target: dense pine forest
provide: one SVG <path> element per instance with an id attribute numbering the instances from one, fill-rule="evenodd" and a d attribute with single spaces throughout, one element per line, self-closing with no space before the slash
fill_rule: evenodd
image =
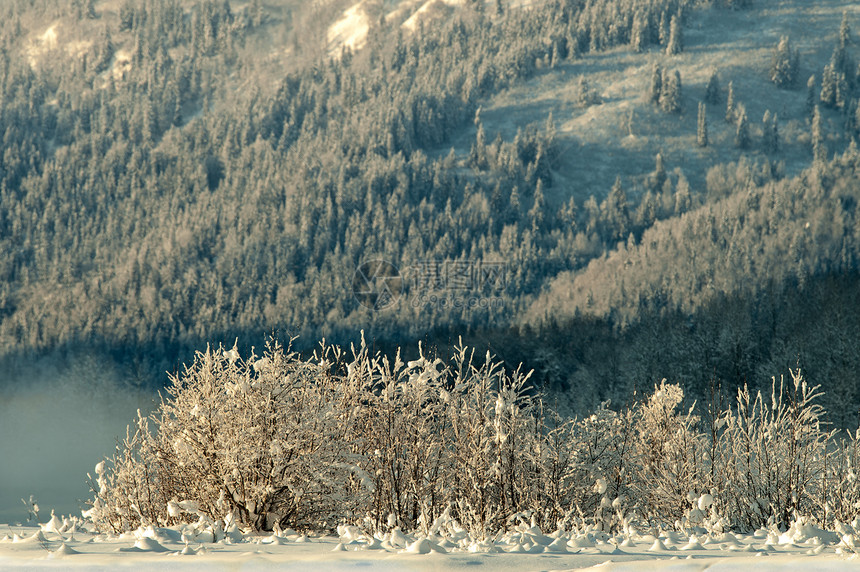
<path id="1" fill-rule="evenodd" d="M 756 72 L 777 104 L 760 120 L 751 114 L 757 98 L 730 70 L 709 70 L 706 81 L 686 81 L 676 64 L 705 33 L 690 25 L 701 14 L 754 17 L 776 0 L 551 0 L 530 4 L 469 1 L 409 28 L 385 14 L 391 3 L 367 3 L 369 27 L 362 46 L 325 44 L 326 31 L 346 3 L 306 5 L 285 0 L 9 0 L 0 9 L 0 356 L 9 383 L 34 363 L 88 353 L 115 365 L 130 384 L 159 384 L 208 342 L 262 346 L 267 336 L 300 336 L 296 347 L 312 347 L 320 339 L 347 344 L 363 333 L 381 351 L 419 339 L 445 349 L 460 336 L 474 347 L 489 348 L 513 368 L 522 361 L 565 410 L 582 413 L 609 399 L 624 400 L 666 378 L 684 387 L 689 399 L 706 399 L 743 385 L 770 387 L 770 377 L 797 366 L 827 393 L 822 400 L 838 427 L 857 424 L 860 327 L 860 214 L 856 209 L 860 192 L 860 75 L 850 13 L 837 20 L 812 54 L 787 36 L 767 47 L 772 64 Z M 501 127 L 493 97 L 565 74 L 568 101 L 580 116 L 612 103 L 578 66 L 602 58 L 637 58 L 648 68 L 617 144 L 648 128 L 676 131 L 714 160 L 669 165 L 658 146 L 637 150 L 637 160 L 617 162 L 597 181 L 561 117 L 549 111 Z M 369 309 L 356 294 L 356 268 L 379 258 L 402 272 L 394 304 Z M 473 279 L 452 298 L 451 274 L 459 267 Z M 614 148 L 606 144 L 595 151 L 604 162 Z M 474 279 L 484 269 L 494 269 L 493 280 Z"/>

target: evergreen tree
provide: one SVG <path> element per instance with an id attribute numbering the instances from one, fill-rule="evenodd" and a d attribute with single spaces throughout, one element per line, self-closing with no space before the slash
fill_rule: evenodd
<path id="1" fill-rule="evenodd" d="M 747 149 L 750 144 L 750 132 L 748 119 L 746 111 L 743 105 L 739 105 L 737 109 L 737 116 L 735 144 L 739 149 Z"/>
<path id="2" fill-rule="evenodd" d="M 836 76 L 835 105 L 836 109 L 844 109 L 847 104 L 850 94 L 845 74 L 839 72 Z"/>
<path id="3" fill-rule="evenodd" d="M 840 26 L 839 33 L 839 46 L 844 49 L 851 43 L 851 31 L 850 24 L 848 20 L 848 12 L 843 10 L 843 14 Z"/>
<path id="4" fill-rule="evenodd" d="M 822 120 L 820 110 L 818 106 L 814 106 L 811 129 L 811 138 L 814 162 L 820 162 L 825 160 L 827 153 L 823 138 Z"/>
<path id="5" fill-rule="evenodd" d="M 474 168 L 480 170 L 484 170 L 488 168 L 486 137 L 482 123 L 476 113 L 476 117 L 475 121 L 477 125 L 476 136 L 476 140 L 470 151 L 469 158 L 469 164 Z"/>
<path id="6" fill-rule="evenodd" d="M 778 134 L 778 123 L 776 114 L 771 114 L 770 110 L 766 110 L 762 120 L 763 124 L 763 147 L 765 151 L 770 154 L 778 152 L 779 145 Z"/>
<path id="7" fill-rule="evenodd" d="M 645 195 L 642 199 L 636 213 L 636 225 L 642 230 L 644 230 L 651 227 L 657 219 L 657 204 L 654 195 L 651 191 L 647 191 Z"/>
<path id="8" fill-rule="evenodd" d="M 265 12 L 261 0 L 251 0 L 251 1 L 247 10 L 250 15 L 251 23 L 252 27 L 260 27 L 265 20 Z"/>
<path id="9" fill-rule="evenodd" d="M 648 45 L 649 41 L 649 34 L 647 18 L 643 16 L 641 12 L 637 12 L 634 16 L 630 34 L 630 45 L 632 50 L 637 53 L 644 52 Z"/>
<path id="10" fill-rule="evenodd" d="M 662 154 L 658 152 L 655 158 L 655 171 L 651 174 L 650 188 L 652 192 L 656 193 L 661 191 L 665 182 L 667 179 L 667 175 Z"/>
<path id="11" fill-rule="evenodd" d="M 837 82 L 838 80 L 836 72 L 831 64 L 826 64 L 822 74 L 822 82 L 820 96 L 820 103 L 826 107 L 831 108 L 836 107 L 837 97 Z"/>
<path id="12" fill-rule="evenodd" d="M 120 26 L 120 31 L 131 30 L 134 21 L 135 9 L 133 0 L 123 0 L 119 10 Z"/>
<path id="13" fill-rule="evenodd" d="M 847 12 L 844 12 L 840 28 L 838 41 L 831 56 L 831 65 L 836 72 L 845 76 L 847 82 L 852 89 L 855 85 L 856 77 L 856 70 L 854 60 L 850 55 L 848 50 L 848 46 L 851 42 L 851 33 L 850 26 L 847 19 Z"/>
<path id="14" fill-rule="evenodd" d="M 786 89 L 795 85 L 799 68 L 799 52 L 792 49 L 788 36 L 782 36 L 773 54 L 769 75 L 771 81 L 775 83 L 779 88 Z"/>
<path id="15" fill-rule="evenodd" d="M 853 122 L 854 128 L 852 132 L 852 141 L 857 138 L 858 135 L 860 135 L 860 104 L 855 99 L 855 106 L 854 120 Z"/>
<path id="16" fill-rule="evenodd" d="M 576 229 L 578 212 L 578 207 L 574 198 L 575 197 L 570 197 L 563 205 L 559 212 L 559 222 L 565 230 L 575 231 Z"/>
<path id="17" fill-rule="evenodd" d="M 706 103 L 714 105 L 720 103 L 720 91 L 718 73 L 715 67 L 711 72 L 706 87 L 704 100 Z"/>
<path id="18" fill-rule="evenodd" d="M 690 210 L 692 203 L 692 198 L 688 181 L 682 172 L 679 176 L 674 196 L 674 210 L 676 217 Z"/>
<path id="19" fill-rule="evenodd" d="M 532 232 L 537 233 L 543 226 L 545 219 L 545 200 L 543 192 L 543 181 L 539 178 L 535 188 L 533 200 L 534 199 L 532 208 L 528 212 L 529 219 L 531 224 Z"/>
<path id="20" fill-rule="evenodd" d="M 660 100 L 661 108 L 668 113 L 680 113 L 682 106 L 682 92 L 680 72 L 676 70 L 671 73 L 665 72 L 662 83 L 663 87 Z"/>
<path id="21" fill-rule="evenodd" d="M 807 118 L 812 118 L 814 110 L 816 106 L 816 80 L 815 75 L 811 75 L 808 79 L 807 84 L 807 92 L 805 106 L 806 114 Z"/>
<path id="22" fill-rule="evenodd" d="M 857 119 L 858 103 L 858 99 L 851 99 L 844 109 L 844 123 L 845 137 L 853 141 L 856 135 L 858 127 Z"/>
<path id="23" fill-rule="evenodd" d="M 698 108 L 697 127 L 697 144 L 701 147 L 707 147 L 709 142 L 708 137 L 708 132 L 706 112 L 706 104 L 703 102 L 699 102 Z"/>
<path id="24" fill-rule="evenodd" d="M 577 92 L 576 97 L 578 105 L 584 107 L 588 107 L 592 105 L 596 105 L 601 103 L 601 97 L 599 93 L 592 88 L 585 75 L 580 75 L 577 84 Z"/>
<path id="25" fill-rule="evenodd" d="M 647 95 L 648 101 L 654 104 L 659 104 L 663 88 L 663 71 L 658 62 L 653 65 Z"/>
<path id="26" fill-rule="evenodd" d="M 517 185 L 515 185 L 512 190 L 509 198 L 508 213 L 509 215 L 508 220 L 515 220 L 519 219 L 520 215 L 520 211 L 521 207 L 519 195 L 519 189 Z"/>
<path id="27" fill-rule="evenodd" d="M 667 55 L 673 55 L 681 53 L 683 50 L 683 34 L 680 21 L 678 15 L 673 15 L 671 19 L 669 36 L 666 51 Z"/>
<path id="28" fill-rule="evenodd" d="M 666 46 L 669 39 L 670 30 L 669 27 L 669 20 L 668 15 L 665 9 L 661 14 L 659 25 L 658 33 L 660 45 Z"/>
<path id="29" fill-rule="evenodd" d="M 626 238 L 629 232 L 630 220 L 628 201 L 619 176 L 616 180 L 608 196 L 604 203 L 603 213 L 610 239 L 616 241 L 622 240 Z"/>
<path id="30" fill-rule="evenodd" d="M 735 99 L 733 86 L 733 82 L 731 80 L 728 85 L 727 92 L 726 113 L 725 118 L 728 123 L 735 123 L 737 119 L 735 104 Z"/>

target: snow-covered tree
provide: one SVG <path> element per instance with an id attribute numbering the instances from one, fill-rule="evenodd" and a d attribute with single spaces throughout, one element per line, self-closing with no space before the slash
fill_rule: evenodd
<path id="1" fill-rule="evenodd" d="M 799 68 L 799 53 L 797 49 L 792 49 L 790 41 L 788 36 L 782 36 L 774 52 L 769 73 L 769 78 L 773 82 L 780 88 L 786 89 L 795 85 Z"/>
<path id="2" fill-rule="evenodd" d="M 638 11 L 633 18 L 630 34 L 630 46 L 633 51 L 639 53 L 644 52 L 649 43 L 650 35 L 647 17 Z"/>
<path id="3" fill-rule="evenodd" d="M 662 82 L 662 87 L 660 99 L 660 105 L 663 110 L 668 113 L 680 113 L 682 106 L 682 92 L 681 77 L 678 69 L 671 72 L 664 72 Z"/>
<path id="4" fill-rule="evenodd" d="M 820 103 L 826 107 L 833 108 L 837 106 L 838 74 L 831 64 L 826 64 L 822 73 L 822 80 L 820 96 Z"/>
<path id="5" fill-rule="evenodd" d="M 712 70 L 706 85 L 704 100 L 706 104 L 718 104 L 720 101 L 720 91 L 718 74 L 716 68 L 712 69 Z"/>
<path id="6" fill-rule="evenodd" d="M 673 55 L 681 53 L 684 47 L 683 40 L 683 31 L 681 25 L 680 19 L 677 14 L 672 16 L 670 26 L 669 36 L 666 48 L 666 54 Z"/>
<path id="7" fill-rule="evenodd" d="M 746 387 L 738 391 L 737 408 L 724 414 L 725 432 L 721 434 L 721 446 L 726 448 L 723 490 L 723 501 L 736 524 L 748 529 L 768 524 L 787 526 L 799 515 L 810 514 L 814 509 L 812 501 L 824 475 L 830 456 L 826 446 L 836 432 L 825 430 L 822 425 L 824 410 L 816 401 L 820 396 L 819 387 L 809 385 L 799 371 L 791 371 L 791 382 L 774 378 L 770 395 L 754 394 Z"/>
<path id="8" fill-rule="evenodd" d="M 736 114 L 737 115 L 736 126 L 735 145 L 740 149 L 746 149 L 750 146 L 751 139 L 748 116 L 743 105 L 739 105 Z"/>
<path id="9" fill-rule="evenodd" d="M 814 161 L 822 161 L 826 158 L 827 152 L 824 141 L 821 112 L 817 105 L 814 107 L 811 126 L 811 139 L 813 154 Z"/>
<path id="10" fill-rule="evenodd" d="M 764 150 L 768 153 L 774 153 L 778 152 L 779 148 L 778 118 L 776 114 L 771 114 L 770 110 L 766 110 L 762 121 L 763 137 L 762 141 Z"/>
<path id="11" fill-rule="evenodd" d="M 678 411 L 685 395 L 679 385 L 670 384 L 663 380 L 655 389 L 649 398 L 636 409 L 636 476 L 632 481 L 632 491 L 641 511 L 646 518 L 667 522 L 673 522 L 682 518 L 685 512 L 685 501 L 689 491 L 705 492 L 710 483 L 703 481 L 708 473 L 702 463 L 705 446 L 704 435 L 698 430 L 699 419 L 690 406 L 687 411 Z"/>
<path id="12" fill-rule="evenodd" d="M 730 81 L 727 89 L 726 112 L 725 118 L 728 123 L 735 123 L 737 119 L 737 113 L 733 83 L 734 82 Z"/>
<path id="13" fill-rule="evenodd" d="M 807 79 L 807 92 L 805 102 L 805 110 L 807 118 L 811 118 L 816 105 L 817 98 L 816 95 L 816 79 L 814 74 Z"/>
<path id="14" fill-rule="evenodd" d="M 655 63 L 652 68 L 648 89 L 646 94 L 647 100 L 651 103 L 658 104 L 660 100 L 663 88 L 663 71 L 659 63 Z"/>
<path id="15" fill-rule="evenodd" d="M 701 147 L 707 147 L 709 142 L 708 137 L 708 131 L 706 111 L 706 104 L 703 102 L 699 102 L 697 120 L 697 144 Z"/>

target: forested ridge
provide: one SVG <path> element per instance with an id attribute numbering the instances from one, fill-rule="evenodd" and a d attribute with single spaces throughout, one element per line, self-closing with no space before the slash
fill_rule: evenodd
<path id="1" fill-rule="evenodd" d="M 260 44 L 291 11 L 285 3 L 196 0 L 12 1 L 0 7 L 0 133 L 0 348 L 11 368 L 24 357 L 96 347 L 153 380 L 211 340 L 259 345 L 268 333 L 298 334 L 309 347 L 319 338 L 348 343 L 362 330 L 382 347 L 421 336 L 441 345 L 460 331 L 533 367 L 556 388 L 588 383 L 576 407 L 615 396 L 636 374 L 642 387 L 676 372 L 682 383 L 700 388 L 712 376 L 730 384 L 758 381 L 763 364 L 794 365 L 815 343 L 762 327 L 758 317 L 718 327 L 751 341 L 730 351 L 704 335 L 712 352 L 664 350 L 665 367 L 654 352 L 632 359 L 650 327 L 678 334 L 668 347 L 683 348 L 693 321 L 703 331 L 723 316 L 742 316 L 764 296 L 773 299 L 771 324 L 789 324 L 791 292 L 823 292 L 798 299 L 838 307 L 829 297 L 853 295 L 857 265 L 857 150 L 848 144 L 857 134 L 856 77 L 849 31 L 822 74 L 810 118 L 810 168 L 797 177 L 785 178 L 776 152 L 709 171 L 706 188 L 692 189 L 682 171 L 666 171 L 657 155 L 654 173 L 632 173 L 645 182 L 631 189 L 624 180 L 579 205 L 552 174 L 562 157 L 554 117 L 521 126 L 515 137 L 487 136 L 480 105 L 495 92 L 571 62 L 606 50 L 681 51 L 680 32 L 689 13 L 706 5 L 683 0 L 549 1 L 522 10 L 498 3 L 469 3 L 450 17 L 411 31 L 373 21 L 365 47 L 324 58 L 297 29 L 282 42 L 283 70 L 273 77 L 258 60 Z M 428 261 L 505 264 L 504 289 L 474 293 L 503 301 L 483 306 L 413 304 L 409 282 L 399 304 L 378 312 L 362 307 L 353 296 L 353 276 L 360 263 L 376 257 L 403 269 Z M 681 77 L 666 70 L 651 97 L 669 115 L 681 104 Z M 468 126 L 477 130 L 469 152 L 449 151 L 452 137 Z M 820 116 L 844 117 L 844 131 L 827 139 L 821 134 Z M 818 365 L 802 363 L 846 382 L 852 364 Z M 834 339 L 857 340 L 856 322 L 849 318 Z M 778 77 L 773 82 L 793 83 L 801 99 L 803 79 Z M 745 2 L 724 2 L 707 9 L 742 9 Z M 732 111 L 743 147 L 743 113 Z M 594 365 L 603 351 L 626 355 Z M 823 314 L 801 308 L 817 326 Z M 595 103 L 582 83 L 583 106 Z"/>

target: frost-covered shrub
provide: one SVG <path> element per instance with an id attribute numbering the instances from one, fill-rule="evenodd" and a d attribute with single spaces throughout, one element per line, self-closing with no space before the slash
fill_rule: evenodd
<path id="1" fill-rule="evenodd" d="M 668 384 L 664 379 L 649 398 L 636 409 L 635 421 L 636 471 L 631 483 L 632 495 L 638 500 L 641 514 L 650 520 L 657 520 L 672 523 L 685 517 L 687 500 L 690 493 L 707 492 L 707 469 L 702 455 L 706 449 L 705 436 L 699 429 L 699 417 L 693 413 L 695 407 L 691 406 L 686 412 L 678 412 L 684 397 L 683 391 L 678 385 Z"/>
<path id="2" fill-rule="evenodd" d="M 346 476 L 354 469 L 347 451 L 334 437 L 350 429 L 352 410 L 342 405 L 346 395 L 327 370 L 327 348 L 315 359 L 304 361 L 275 343 L 261 359 L 242 360 L 236 351 L 206 350 L 183 374 L 173 377 L 158 411 L 149 420 L 142 418 L 99 479 L 92 517 L 99 526 L 121 531 L 142 524 L 167 524 L 180 517 L 168 513 L 167 502 L 191 499 L 199 512 L 215 519 L 231 513 L 241 522 L 259 529 L 275 523 L 312 526 L 340 514 Z"/>
<path id="3" fill-rule="evenodd" d="M 860 480 L 857 475 L 860 470 L 860 430 L 856 430 L 845 438 L 829 444 L 827 452 L 829 456 L 826 461 L 826 472 L 813 500 L 816 508 L 816 513 L 822 515 L 821 522 L 824 526 L 831 526 L 854 521 L 860 516 Z"/>
<path id="4" fill-rule="evenodd" d="M 450 457 L 450 501 L 455 508 L 454 513 L 471 532 L 481 538 L 502 528 L 510 516 L 535 507 L 544 491 L 540 464 L 544 437 L 542 419 L 529 392 L 528 375 L 518 370 L 508 376 L 500 364 L 493 362 L 488 353 L 482 365 L 473 363 L 474 356 L 463 347 L 455 355 L 452 391 L 444 397 L 450 405 L 446 408 Z"/>
<path id="5" fill-rule="evenodd" d="M 460 348 L 449 366 L 423 355 L 412 363 L 370 354 L 364 343 L 348 357 L 341 349 L 323 346 L 307 360 L 273 342 L 262 357 L 241 358 L 236 350 L 207 350 L 181 375 L 174 377 L 158 411 L 149 419 L 142 417 L 93 485 L 95 498 L 87 515 L 103 528 L 119 531 L 145 524 L 169 524 L 183 518 L 231 518 L 254 529 L 267 529 L 275 525 L 329 530 L 341 522 L 358 522 L 372 530 L 395 526 L 426 529 L 446 511 L 478 537 L 505 525 L 508 518 L 537 504 L 546 493 L 541 458 L 545 436 L 541 416 L 528 387 L 528 375 L 516 370 L 510 375 L 488 356 L 479 367 L 465 348 Z"/>
<path id="6" fill-rule="evenodd" d="M 737 527 L 751 529 L 768 524 L 786 526 L 798 515 L 823 516 L 816 508 L 814 500 L 819 494 L 819 488 L 826 485 L 827 466 L 833 451 L 827 450 L 836 432 L 823 429 L 823 408 L 814 401 L 820 396 L 817 386 L 809 386 L 798 371 L 794 371 L 790 385 L 774 378 L 769 399 L 759 392 L 753 396 L 746 386 L 738 392 L 736 409 L 724 412 L 725 427 L 719 438 L 725 464 L 721 472 L 725 477 L 720 493 L 727 514 Z"/>
<path id="7" fill-rule="evenodd" d="M 788 525 L 801 517 L 828 527 L 852 521 L 860 514 L 858 432 L 841 441 L 822 427 L 823 410 L 815 401 L 820 394 L 793 371 L 791 384 L 774 381 L 770 398 L 741 389 L 733 409 L 709 405 L 704 425 L 694 405 L 685 404 L 681 387 L 662 381 L 651 395 L 618 412 L 604 404 L 590 417 L 566 420 L 547 410 L 523 371 L 508 372 L 488 354 L 479 362 L 467 348 L 458 347 L 449 363 L 421 354 L 413 362 L 371 354 L 364 343 L 349 352 L 324 345 L 306 358 L 272 341 L 262 357 L 241 358 L 236 350 L 208 349 L 183 374 L 173 377 L 159 408 L 150 418 L 138 416 L 112 458 L 97 465 L 91 507 L 85 513 L 100 529 L 117 532 L 148 525 L 167 525 L 196 520 L 234 522 L 251 529 L 292 528 L 331 530 L 341 524 L 357 525 L 366 532 L 384 532 L 394 527 L 432 533 L 442 526 L 466 531 L 477 540 L 526 522 L 542 527 L 613 532 L 651 526 L 697 528 L 714 531 Z"/>
<path id="8" fill-rule="evenodd" d="M 344 438 L 366 484 L 366 497 L 359 504 L 367 517 L 366 524 L 375 529 L 397 525 L 410 529 L 420 522 L 428 524 L 441 512 L 433 501 L 433 492 L 442 487 L 444 448 L 441 392 L 445 377 L 444 369 L 440 371 L 441 361 L 422 358 L 405 364 L 398 354 L 392 364 L 385 358 L 371 355 L 363 344 L 352 361 L 344 366 L 345 374 L 343 380 L 361 399 L 352 405 L 357 409 L 352 430 Z M 352 488 L 357 495 L 363 492 Z"/>
<path id="9" fill-rule="evenodd" d="M 128 426 L 126 437 L 117 447 L 117 451 L 107 469 L 104 461 L 97 463 L 95 480 L 89 475 L 95 497 L 89 510 L 84 511 L 83 516 L 92 520 L 102 529 L 117 532 L 133 529 L 144 522 L 158 522 L 158 516 L 168 501 L 164 494 L 167 487 L 163 480 L 166 475 L 159 465 L 155 446 L 148 419 L 140 415 L 139 410 L 136 424 Z"/>
<path id="10" fill-rule="evenodd" d="M 591 416 L 576 421 L 569 427 L 568 436 L 572 458 L 567 467 L 566 482 L 568 489 L 565 499 L 576 512 L 581 525 L 596 525 L 599 529 L 608 531 L 620 525 L 625 506 L 630 499 L 629 487 L 634 458 L 633 454 L 634 448 L 633 413 L 630 409 L 620 412 L 611 410 L 607 401 Z"/>

